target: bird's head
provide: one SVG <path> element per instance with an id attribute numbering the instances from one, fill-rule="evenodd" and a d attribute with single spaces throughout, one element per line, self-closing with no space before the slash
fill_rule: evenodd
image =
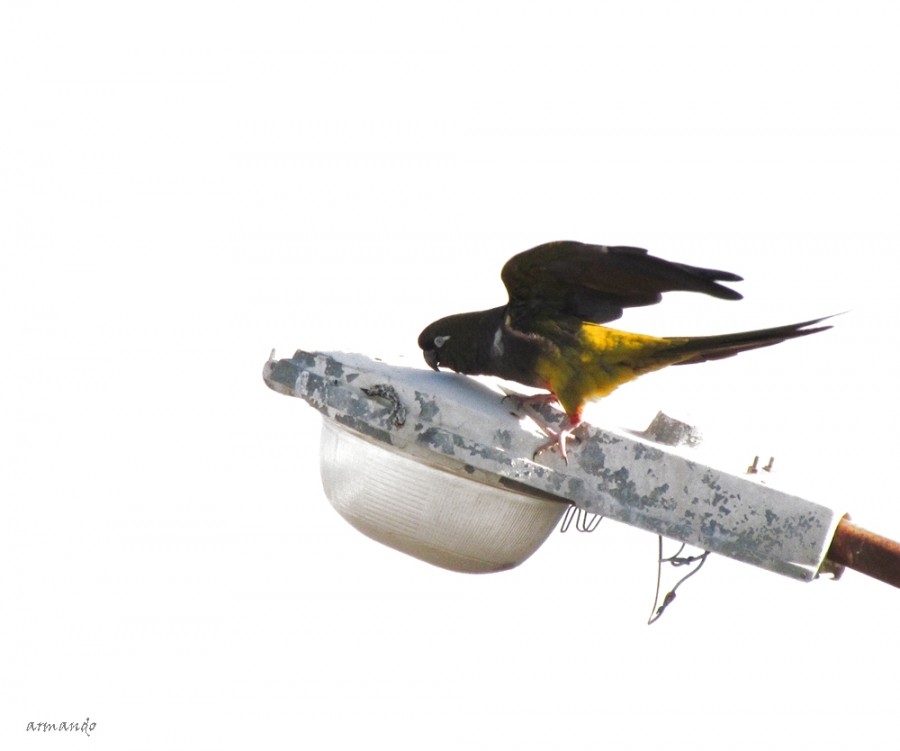
<path id="1" fill-rule="evenodd" d="M 443 366 L 459 372 L 460 368 L 457 363 L 456 352 L 460 338 L 460 332 L 454 320 L 457 316 L 451 316 L 434 322 L 425 328 L 419 336 L 418 343 L 423 352 L 424 359 L 429 366 L 436 371 Z"/>
<path id="2" fill-rule="evenodd" d="M 490 342 L 502 317 L 502 307 L 489 311 L 452 315 L 433 322 L 424 329 L 417 340 L 426 362 L 434 370 L 444 367 L 460 373 L 471 374 L 483 373 L 488 364 L 486 358 L 490 348 Z"/>

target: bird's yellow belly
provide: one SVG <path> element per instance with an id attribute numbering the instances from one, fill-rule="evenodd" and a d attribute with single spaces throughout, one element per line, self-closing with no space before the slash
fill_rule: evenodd
<path id="1" fill-rule="evenodd" d="M 570 417 L 579 414 L 586 401 L 604 397 L 621 385 L 645 373 L 663 367 L 672 361 L 661 354 L 663 350 L 671 348 L 673 340 L 626 332 L 592 324 L 584 324 L 579 333 L 577 346 L 564 346 L 551 356 L 542 359 L 538 366 L 539 372 Z"/>

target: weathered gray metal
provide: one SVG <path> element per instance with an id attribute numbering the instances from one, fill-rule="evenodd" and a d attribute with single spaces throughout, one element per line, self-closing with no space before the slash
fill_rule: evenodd
<path id="1" fill-rule="evenodd" d="M 304 399 L 327 418 L 375 442 L 382 443 L 420 461 L 479 482 L 504 487 L 523 494 L 569 502 L 583 509 L 800 580 L 811 580 L 819 573 L 842 513 L 739 476 L 696 463 L 667 448 L 636 437 L 586 425 L 579 444 L 570 451 L 568 465 L 552 451 L 533 459 L 534 450 L 544 440 L 527 421 L 510 413 L 513 407 L 496 392 L 465 376 L 386 364 L 358 354 L 296 352 L 292 359 L 270 360 L 264 367 L 264 381 L 275 391 Z"/>

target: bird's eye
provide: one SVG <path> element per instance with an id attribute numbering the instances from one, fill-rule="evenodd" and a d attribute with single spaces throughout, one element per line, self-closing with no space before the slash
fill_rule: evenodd
<path id="1" fill-rule="evenodd" d="M 442 347 L 451 337 L 448 335 L 441 335 L 443 336 L 438 336 L 434 338 L 434 347 L 438 348 Z"/>

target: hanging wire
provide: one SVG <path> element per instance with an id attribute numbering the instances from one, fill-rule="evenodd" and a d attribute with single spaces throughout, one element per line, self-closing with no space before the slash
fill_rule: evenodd
<path id="1" fill-rule="evenodd" d="M 589 533 L 594 532 L 603 518 L 603 515 L 588 512 L 581 508 L 571 504 L 566 510 L 560 526 L 560 533 L 566 533 L 569 529 L 574 519 L 575 523 L 575 529 L 580 532 Z"/>
<path id="2" fill-rule="evenodd" d="M 663 552 L 663 536 L 658 536 L 657 582 L 652 611 L 648 621 L 648 625 L 655 623 L 676 598 L 676 590 L 685 582 L 699 571 L 705 563 L 710 553 L 705 551 L 698 555 L 688 556 L 682 555 L 687 545 L 683 542 L 675 553 L 665 558 Z M 560 526 L 560 533 L 567 533 L 573 524 L 577 531 L 585 533 L 594 532 L 603 518 L 601 514 L 591 513 L 573 504 L 568 506 L 563 516 Z M 662 574 L 663 564 L 668 564 L 674 568 L 696 566 L 679 579 L 669 592 L 667 592 L 660 605 L 660 592 L 662 584 Z"/>
<path id="3" fill-rule="evenodd" d="M 658 620 L 675 599 L 677 589 L 686 581 L 700 570 L 709 556 L 709 551 L 704 551 L 701 555 L 682 557 L 681 554 L 685 547 L 683 543 L 674 555 L 667 558 L 663 558 L 663 537 L 659 536 L 657 583 L 654 599 L 653 609 L 647 625 L 651 625 Z M 664 597 L 662 603 L 658 605 L 661 585 L 663 563 L 667 563 L 675 567 L 690 566 L 699 561 L 699 563 L 693 570 L 684 575 Z"/>

